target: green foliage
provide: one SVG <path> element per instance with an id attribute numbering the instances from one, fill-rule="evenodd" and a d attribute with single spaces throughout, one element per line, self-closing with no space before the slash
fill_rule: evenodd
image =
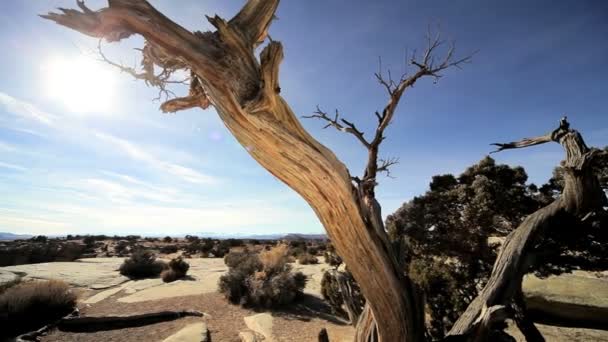
<path id="1" fill-rule="evenodd" d="M 408 202 L 387 218 L 386 224 L 390 237 L 400 248 L 400 255 L 411 277 L 426 293 L 428 311 L 431 317 L 430 332 L 434 338 L 441 338 L 476 294 L 478 290 L 487 280 L 496 256 L 496 250 L 487 243 L 490 236 L 504 236 L 517 227 L 523 218 L 546 204 L 526 183 L 527 176 L 523 168 L 496 164 L 492 158 L 486 157 L 477 164 L 470 167 L 460 176 L 446 175 L 434 176 L 427 193 Z"/>
<path id="2" fill-rule="evenodd" d="M 67 284 L 61 281 L 55 280 L 48 281 L 35 281 L 22 283 L 9 288 L 0 295 L 0 327 L 0 340 L 30 331 L 35 330 L 68 314 L 75 308 L 77 299 L 76 295 L 72 292 Z"/>
<path id="3" fill-rule="evenodd" d="M 251 307 L 266 308 L 282 306 L 292 302 L 303 293 L 306 282 L 306 276 L 300 272 L 293 273 L 291 266 L 287 262 L 287 246 L 281 245 L 268 251 L 264 251 L 259 255 L 252 253 L 231 253 L 225 257 L 225 262 L 229 267 L 229 272 L 221 277 L 219 283 L 219 291 L 232 303 Z"/>
<path id="4" fill-rule="evenodd" d="M 504 237 L 518 226 L 527 215 L 552 202 L 560 193 L 563 187 L 563 169 L 557 167 L 548 183 L 538 187 L 533 184 L 526 185 L 527 176 L 523 168 L 496 164 L 492 158 L 487 157 L 464 171 L 458 178 L 452 175 L 434 176 L 426 193 L 409 201 L 387 218 L 386 227 L 410 276 L 426 293 L 427 310 L 431 318 L 429 330 L 432 337 L 439 339 L 447 331 L 486 282 L 496 257 L 495 246 L 489 244 L 488 239 L 492 237 Z M 537 247 L 537 262 L 533 270 L 540 275 L 563 272 L 579 268 L 591 269 L 608 267 L 608 250 L 605 230 L 593 229 L 591 222 L 585 228 L 578 222 L 564 222 L 552 228 L 551 234 Z M 600 164 L 598 174 L 608 169 L 608 163 Z M 577 226 L 589 233 L 581 234 L 581 229 L 572 229 Z M 599 226 L 607 224 L 594 222 Z"/>
<path id="5" fill-rule="evenodd" d="M 167 265 L 164 261 L 156 260 L 156 256 L 152 252 L 144 250 L 138 250 L 132 254 L 130 258 L 125 259 L 125 260 L 119 269 L 119 273 L 132 279 L 138 279 L 158 276 L 163 270 L 167 269 Z"/>

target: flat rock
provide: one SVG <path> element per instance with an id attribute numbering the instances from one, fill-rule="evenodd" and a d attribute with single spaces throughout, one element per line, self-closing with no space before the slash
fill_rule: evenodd
<path id="1" fill-rule="evenodd" d="M 258 339 L 255 333 L 251 331 L 243 331 L 239 333 L 239 337 L 241 341 L 242 342 L 257 342 L 261 340 L 259 339 Z"/>
<path id="2" fill-rule="evenodd" d="M 206 293 L 213 293 L 217 291 L 217 285 L 221 274 L 210 274 L 205 277 L 198 280 L 180 280 L 170 283 L 163 283 L 157 286 L 147 288 L 125 297 L 118 299 L 119 302 L 130 303 L 140 302 L 168 298 L 193 295 L 198 295 Z"/>
<path id="3" fill-rule="evenodd" d="M 113 260 L 112 262 L 57 262 L 21 265 L 0 268 L 1 270 L 25 274 L 24 279 L 59 279 L 77 287 L 85 287 L 93 289 L 103 289 L 113 287 L 122 284 L 130 279 L 119 274 L 117 270 L 118 266 L 122 261 Z"/>
<path id="4" fill-rule="evenodd" d="M 191 324 L 185 327 L 176 333 L 163 340 L 163 342 L 201 342 L 203 339 L 203 335 L 207 329 L 206 328 L 206 323 L 202 322 Z"/>
<path id="5" fill-rule="evenodd" d="M 255 315 L 249 316 L 244 318 L 245 323 L 249 329 L 264 336 L 265 341 L 277 341 L 272 332 L 273 322 L 273 318 L 271 314 L 267 313 L 261 313 Z"/>
<path id="6" fill-rule="evenodd" d="M 599 342 L 608 342 L 608 331 L 600 330 L 577 328 L 571 328 L 546 325 L 536 323 L 535 325 L 544 337 L 546 341 L 557 342 L 586 342 L 590 341 Z M 514 338 L 516 342 L 526 342 L 525 338 L 512 320 L 508 320 L 508 327 L 505 331 Z"/>
<path id="7" fill-rule="evenodd" d="M 540 312 L 544 316 L 554 319 L 573 319 L 601 325 L 608 324 L 608 279 L 601 277 L 595 277 L 593 273 L 578 271 L 570 274 L 564 274 L 557 276 L 551 276 L 545 279 L 541 279 L 531 275 L 526 275 L 522 284 L 528 308 L 532 311 Z"/>
<path id="8" fill-rule="evenodd" d="M 84 300 L 83 303 L 88 304 L 94 304 L 99 302 L 110 297 L 115 294 L 121 291 L 123 289 L 120 287 L 114 287 L 114 288 L 103 291 L 96 294 Z"/>
<path id="9" fill-rule="evenodd" d="M 16 274 L 5 270 L 0 269 L 0 286 L 17 280 L 20 277 Z"/>

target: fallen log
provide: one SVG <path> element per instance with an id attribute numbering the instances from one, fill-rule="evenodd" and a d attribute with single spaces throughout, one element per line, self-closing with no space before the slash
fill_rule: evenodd
<path id="1" fill-rule="evenodd" d="M 148 325 L 163 322 L 170 321 L 189 316 L 202 317 L 204 313 L 197 311 L 186 310 L 182 311 L 165 311 L 142 314 L 132 315 L 89 317 L 79 317 L 77 311 L 53 323 L 47 325 L 35 331 L 29 332 L 21 335 L 16 338 L 16 342 L 37 341 L 40 336 L 44 335 L 49 331 L 56 328 L 61 331 L 68 332 L 90 332 L 112 330 Z"/>
<path id="2" fill-rule="evenodd" d="M 165 311 L 135 315 L 121 316 L 84 317 L 71 317 L 60 320 L 57 325 L 57 328 L 62 331 L 73 332 L 85 332 L 111 330 L 148 325 L 177 319 L 189 316 L 202 317 L 203 313 L 196 311 Z"/>

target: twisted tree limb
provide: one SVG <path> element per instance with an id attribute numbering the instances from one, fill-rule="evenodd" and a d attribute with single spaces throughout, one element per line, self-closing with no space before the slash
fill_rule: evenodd
<path id="1" fill-rule="evenodd" d="M 592 161 L 598 150 L 588 149 L 580 133 L 570 128 L 565 116 L 560 122 L 559 127 L 550 133 L 542 136 L 504 144 L 495 144 L 502 150 L 527 147 L 553 141 L 561 144 L 566 153 L 566 158 L 562 163 L 564 170 L 564 189 L 560 197 L 552 203 L 527 217 L 516 230 L 508 235 L 498 256 L 487 284 L 454 325 L 448 335 L 457 335 L 478 336 L 487 333 L 477 323 L 484 320 L 489 308 L 500 305 L 521 310 L 521 281 L 529 266 L 527 257 L 533 249 L 535 244 L 551 231 L 552 227 L 568 224 L 578 224 L 593 212 L 601 212 L 606 204 L 606 198 L 592 169 Z M 540 340 L 536 330 L 527 321 L 522 330 L 531 341 Z"/>

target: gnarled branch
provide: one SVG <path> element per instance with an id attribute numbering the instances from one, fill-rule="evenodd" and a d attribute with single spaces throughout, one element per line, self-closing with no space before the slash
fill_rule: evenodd
<path id="1" fill-rule="evenodd" d="M 562 145 L 566 153 L 566 159 L 562 164 L 564 168 L 564 189 L 562 195 L 552 203 L 530 215 L 520 224 L 518 228 L 508 235 L 498 255 L 490 277 L 486 285 L 453 326 L 448 335 L 475 335 L 485 333 L 478 330 L 475 323 L 481 317 L 484 307 L 489 307 L 501 305 L 517 309 L 520 304 L 521 281 L 529 266 L 528 256 L 538 241 L 553 228 L 561 224 L 575 224 L 583 219 L 591 212 L 600 212 L 606 199 L 589 162 L 595 153 L 587 147 L 578 131 L 570 129 L 567 121 L 564 117 L 560 122 L 560 126 L 549 134 L 536 138 L 527 139 L 517 142 L 497 145 L 502 149 L 519 148 L 535 145 L 549 141 L 555 141 Z M 528 331 L 532 334 L 533 330 Z"/>
<path id="2" fill-rule="evenodd" d="M 349 133 L 355 136 L 368 150 L 371 146 L 369 142 L 364 138 L 364 133 L 357 128 L 354 123 L 340 117 L 339 111 L 336 109 L 334 118 L 329 117 L 326 112 L 322 111 L 318 105 L 316 111 L 311 115 L 307 116 L 303 116 L 303 118 L 316 118 L 329 122 L 323 128 L 333 127 L 340 131 Z"/>

